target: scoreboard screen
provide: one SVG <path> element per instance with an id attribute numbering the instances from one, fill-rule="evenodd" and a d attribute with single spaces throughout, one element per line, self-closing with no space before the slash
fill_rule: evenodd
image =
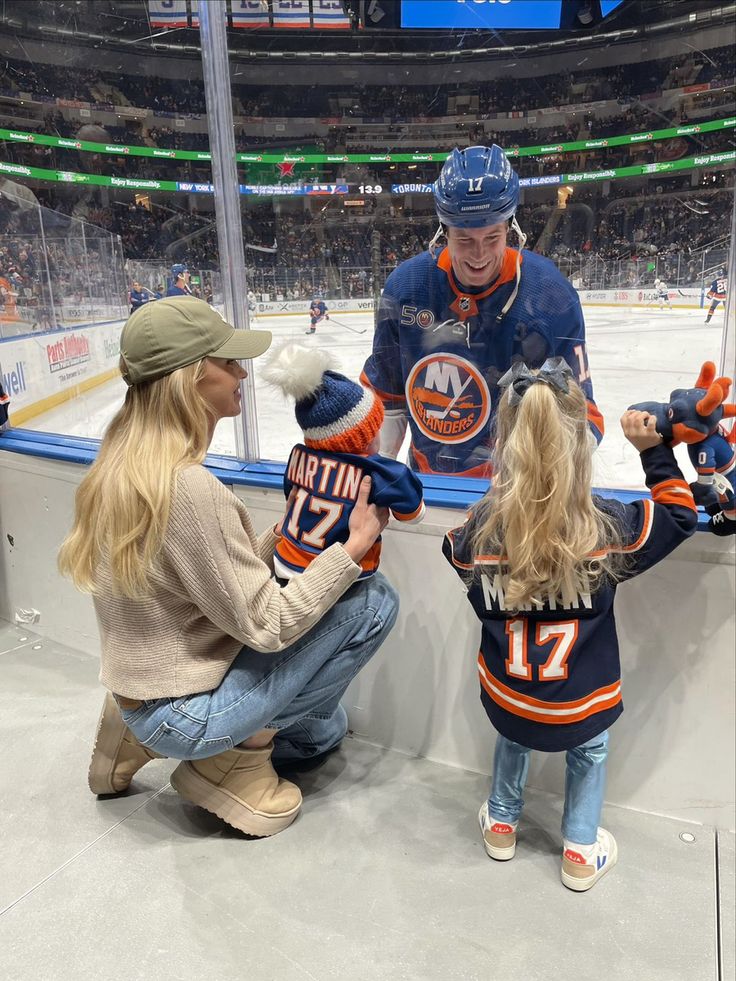
<path id="1" fill-rule="evenodd" d="M 570 18 L 585 7 L 580 0 L 575 0 L 571 3 L 561 0 L 401 0 L 401 28 L 420 28 L 471 30 L 502 30 L 506 29 L 529 30 L 535 29 L 556 30 L 563 25 L 570 26 Z M 600 16 L 604 18 L 622 5 L 623 0 L 599 0 Z"/>
<path id="2" fill-rule="evenodd" d="M 473 30 L 506 29 L 559 29 L 561 20 L 562 0 L 430 0 L 401 0 L 401 27 L 406 28 L 441 28 Z"/>

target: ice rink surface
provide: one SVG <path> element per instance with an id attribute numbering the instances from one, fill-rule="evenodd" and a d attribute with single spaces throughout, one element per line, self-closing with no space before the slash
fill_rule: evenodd
<path id="1" fill-rule="evenodd" d="M 719 309 L 710 325 L 704 326 L 704 310 L 672 310 L 590 307 L 585 309 L 589 360 L 595 396 L 606 423 L 606 435 L 595 456 L 595 482 L 597 486 L 628 489 L 644 487 L 638 454 L 623 436 L 617 419 L 631 403 L 647 400 L 664 401 L 675 387 L 693 387 L 703 360 L 719 362 L 724 319 L 723 308 Z M 357 379 L 373 343 L 373 313 L 345 314 L 320 324 L 315 335 L 306 336 L 307 314 L 257 318 L 252 325 L 273 331 L 275 343 L 288 340 L 327 348 L 336 356 L 339 371 Z M 26 423 L 26 428 L 75 436 L 100 437 L 124 397 L 124 382 L 115 380 L 92 390 Z M 291 446 L 302 438 L 290 403 L 259 379 L 257 361 L 255 365 L 260 453 L 264 459 L 285 461 Z M 234 424 L 226 419 L 219 424 L 210 449 L 213 454 L 235 454 Z M 687 480 L 695 478 L 683 446 L 676 451 Z"/>

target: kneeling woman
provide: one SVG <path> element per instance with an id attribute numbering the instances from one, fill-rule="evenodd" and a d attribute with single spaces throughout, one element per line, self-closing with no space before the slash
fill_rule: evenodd
<path id="1" fill-rule="evenodd" d="M 267 331 L 236 331 L 202 300 L 179 296 L 144 306 L 128 319 L 121 336 L 121 369 L 128 388 L 124 403 L 107 430 L 97 459 L 77 491 L 74 527 L 61 548 L 59 566 L 79 589 L 92 593 L 101 635 L 101 680 L 107 691 L 90 768 L 90 787 L 95 794 L 122 793 L 139 767 L 158 755 L 183 760 L 171 775 L 171 784 L 182 796 L 249 834 L 264 836 L 280 832 L 294 820 L 301 806 L 301 791 L 274 770 L 318 759 L 338 746 L 348 728 L 340 699 L 352 679 L 380 646 L 394 623 L 398 607 L 396 593 L 380 573 L 359 583 L 360 561 L 386 526 L 388 512 L 367 503 L 371 482 L 365 478 L 351 519 L 348 540 L 324 550 L 303 574 L 281 587 L 273 577 L 272 556 L 280 525 L 256 536 L 246 507 L 202 465 L 217 421 L 240 414 L 240 381 L 247 375 L 238 361 L 262 355 L 272 340 Z"/>

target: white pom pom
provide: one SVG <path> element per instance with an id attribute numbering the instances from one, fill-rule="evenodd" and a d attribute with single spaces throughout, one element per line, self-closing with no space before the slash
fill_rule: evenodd
<path id="1" fill-rule="evenodd" d="M 287 343 L 275 349 L 267 361 L 261 373 L 264 379 L 298 402 L 314 394 L 322 384 L 322 378 L 325 371 L 336 367 L 335 359 L 329 351 L 323 349 L 305 348 L 292 343 Z"/>

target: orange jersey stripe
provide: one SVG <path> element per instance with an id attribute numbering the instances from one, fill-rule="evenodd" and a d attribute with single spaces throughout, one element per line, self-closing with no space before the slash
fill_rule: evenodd
<path id="1" fill-rule="evenodd" d="M 647 540 L 651 531 L 653 519 L 653 502 L 648 499 L 642 499 L 645 515 L 642 529 L 636 541 L 628 545 L 606 549 L 595 550 L 589 553 L 588 558 L 600 558 L 612 552 L 630 552 L 638 550 Z M 477 555 L 474 560 L 475 565 L 508 563 L 508 558 L 504 555 L 490 555 Z M 687 502 L 679 500 L 675 503 L 680 503 L 687 507 Z"/>
<path id="2" fill-rule="evenodd" d="M 501 684 L 497 679 L 489 675 L 485 670 L 481 670 L 479 664 L 479 676 L 482 687 L 494 702 L 510 713 L 537 722 L 555 725 L 569 724 L 581 721 L 597 713 L 613 707 L 622 700 L 620 683 L 600 689 L 590 694 L 579 709 L 563 708 L 567 703 L 554 703 L 524 698 Z"/>
<path id="3" fill-rule="evenodd" d="M 491 675 L 485 664 L 482 653 L 479 651 L 478 664 L 479 671 L 487 676 L 499 689 L 506 696 L 523 702 L 530 707 L 562 712 L 573 711 L 583 708 L 593 699 L 602 695 L 606 697 L 620 688 L 620 681 L 611 684 L 598 689 L 579 699 L 567 701 L 553 702 L 524 695 L 506 685 Z"/>
<path id="4" fill-rule="evenodd" d="M 693 511 L 697 512 L 697 507 L 692 496 L 686 498 L 682 493 L 672 492 L 666 492 L 657 497 L 657 503 L 664 505 L 677 505 L 688 508 Z"/>
<path id="5" fill-rule="evenodd" d="M 592 401 L 587 401 L 587 418 L 588 422 L 593 424 L 603 437 L 605 431 L 605 424 L 602 414 L 596 405 Z"/>
<path id="6" fill-rule="evenodd" d="M 275 553 L 288 565 L 304 569 L 315 559 L 318 553 L 311 553 L 303 550 L 285 537 L 281 537 L 277 542 L 275 546 Z"/>
<path id="7" fill-rule="evenodd" d="M 359 563 L 363 571 L 372 572 L 376 571 L 380 563 L 381 545 L 381 541 L 376 541 Z"/>
<path id="8" fill-rule="evenodd" d="M 489 459 L 488 463 L 483 464 L 464 471 L 454 471 L 450 476 L 457 477 L 463 477 L 484 478 L 489 479 L 492 475 L 492 467 Z M 419 473 L 436 474 L 443 476 L 449 475 L 432 469 L 426 456 L 419 451 L 412 442 L 411 451 L 418 467 Z"/>
<path id="9" fill-rule="evenodd" d="M 476 302 L 487 297 L 502 285 L 516 279 L 517 257 L 523 264 L 523 253 L 519 253 L 508 246 L 505 250 L 500 272 L 498 277 L 490 287 L 483 292 L 469 294 Z M 457 287 L 454 277 L 449 249 L 445 246 L 437 259 L 437 266 L 447 274 L 451 287 L 456 296 L 464 295 Z"/>
<path id="10" fill-rule="evenodd" d="M 381 390 L 371 383 L 371 382 L 364 371 L 360 375 L 360 381 L 363 386 L 375 392 L 382 401 L 406 403 L 406 398 L 403 392 L 399 394 L 388 393 Z"/>
<path id="11" fill-rule="evenodd" d="M 414 520 L 419 514 L 421 514 L 425 507 L 424 501 L 422 501 L 416 509 L 409 514 L 404 514 L 393 511 L 391 511 L 392 516 L 397 520 L 407 522 Z"/>
<path id="12" fill-rule="evenodd" d="M 651 492 L 655 503 L 666 505 L 667 504 L 679 505 L 697 511 L 693 496 L 689 486 L 684 480 L 676 479 L 663 481 L 653 487 Z"/>
<path id="13" fill-rule="evenodd" d="M 689 485 L 683 479 L 675 478 L 671 478 L 654 485 L 651 490 L 653 498 L 657 492 L 661 490 L 667 490 L 673 488 L 681 488 L 690 493 Z"/>
<path id="14" fill-rule="evenodd" d="M 473 569 L 474 562 L 464 563 L 460 561 L 455 557 L 454 548 L 454 531 L 447 532 L 447 537 L 450 543 L 452 563 L 455 567 L 470 571 Z"/>

